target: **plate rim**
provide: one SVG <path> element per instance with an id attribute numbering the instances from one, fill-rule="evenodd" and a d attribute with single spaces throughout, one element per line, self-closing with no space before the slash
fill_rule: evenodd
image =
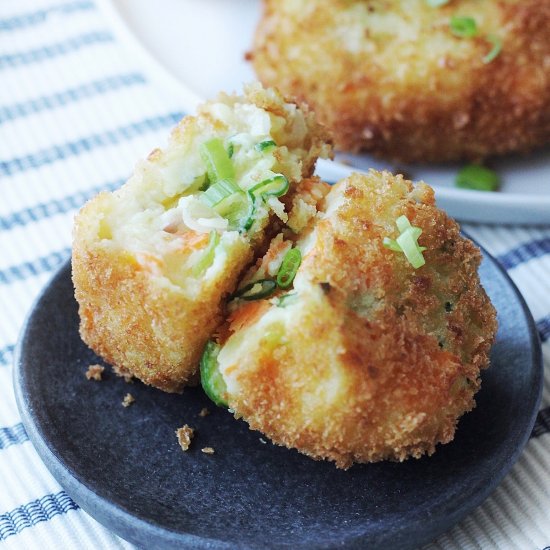
<path id="1" fill-rule="evenodd" d="M 44 465 L 54 478 L 77 504 L 81 508 L 112 533 L 132 543 L 131 533 L 138 522 L 141 530 L 147 531 L 148 536 L 163 538 L 170 534 L 169 538 L 176 537 L 173 542 L 181 546 L 181 537 L 189 538 L 186 544 L 192 544 L 191 548 L 215 550 L 224 550 L 232 548 L 222 541 L 201 537 L 188 533 L 184 533 L 160 526 L 134 515 L 108 500 L 96 494 L 77 478 L 77 474 L 64 464 L 61 457 L 57 456 L 49 446 L 47 440 L 39 426 L 35 423 L 33 407 L 28 403 L 24 396 L 25 388 L 24 384 L 25 376 L 22 365 L 23 342 L 34 313 L 41 300 L 47 295 L 50 288 L 55 281 L 63 277 L 66 270 L 71 274 L 71 267 L 72 255 L 70 254 L 59 265 L 47 280 L 30 307 L 20 330 L 12 358 L 12 380 L 17 408 L 22 422 L 29 439 Z M 102 519 L 106 516 L 112 516 L 121 521 L 122 531 L 127 530 L 128 538 L 107 526 Z M 97 502 L 107 511 L 105 513 L 97 514 Z M 172 543 L 169 539 L 163 542 Z M 79 495 L 81 490 L 84 496 Z M 73 496 L 78 493 L 78 497 Z"/>
<path id="2" fill-rule="evenodd" d="M 234 547 L 231 543 L 215 538 L 210 538 L 163 527 L 142 517 L 135 515 L 89 489 L 78 477 L 49 446 L 48 439 L 44 433 L 44 425 L 37 424 L 33 412 L 33 407 L 24 396 L 28 391 L 26 374 L 22 364 L 23 342 L 35 311 L 41 300 L 46 296 L 52 285 L 56 280 L 65 276 L 65 271 L 70 271 L 71 257 L 62 263 L 49 279 L 33 303 L 22 326 L 13 356 L 13 382 L 17 406 L 24 426 L 31 442 L 48 470 L 79 506 L 114 534 L 135 544 L 144 542 L 144 534 L 159 547 L 167 548 L 180 547 L 217 549 L 224 550 Z M 531 355 L 531 369 L 536 382 L 529 392 L 530 414 L 524 422 L 524 429 L 512 451 L 505 453 L 500 471 L 484 485 L 479 488 L 468 501 L 457 508 L 446 517 L 452 517 L 453 526 L 475 510 L 498 486 L 520 457 L 529 439 L 540 407 L 543 385 L 544 367 L 540 340 L 533 317 L 521 293 L 506 271 L 491 254 L 479 245 L 486 259 L 498 270 L 517 298 L 529 329 L 529 340 Z M 359 547 L 365 540 L 365 534 L 342 539 L 340 547 Z M 439 536 L 451 528 L 447 527 L 438 529 L 435 536 Z M 140 534 L 138 539 L 132 535 L 138 526 Z M 112 529 L 112 517 L 116 520 L 117 529 Z M 403 538 L 403 526 L 397 534 Z"/>

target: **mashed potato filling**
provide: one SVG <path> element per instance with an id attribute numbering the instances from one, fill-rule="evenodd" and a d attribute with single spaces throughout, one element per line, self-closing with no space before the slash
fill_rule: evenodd
<path id="1" fill-rule="evenodd" d="M 266 370 L 262 378 L 267 379 L 272 376 L 274 384 L 300 384 L 301 380 L 310 378 L 315 380 L 314 384 L 303 385 L 299 391 L 289 391 L 287 395 L 292 397 L 292 407 L 296 414 L 301 414 L 304 421 L 322 423 L 327 412 L 343 402 L 352 382 L 340 364 L 339 355 L 344 345 L 336 343 L 331 349 L 332 358 L 328 358 L 323 365 L 318 364 L 313 367 L 301 357 L 302 351 L 293 337 L 298 326 L 311 324 L 318 308 L 326 309 L 327 305 L 323 292 L 318 285 L 302 284 L 297 292 L 300 296 L 295 300 L 288 300 L 284 307 L 277 307 L 276 298 L 260 319 L 232 334 L 221 348 L 217 356 L 218 370 L 225 384 L 225 397 L 231 404 L 231 396 L 243 395 L 241 380 L 245 380 L 258 369 L 257 360 L 261 365 L 260 370 Z M 271 371 L 269 357 L 274 354 L 282 362 L 296 365 L 295 381 L 293 376 Z"/>
<path id="2" fill-rule="evenodd" d="M 309 154 L 308 128 L 305 113 L 292 104 L 283 104 L 284 112 L 274 113 L 252 103 L 243 103 L 242 98 L 224 96 L 221 101 L 206 104 L 198 116 L 188 121 L 194 139 L 178 140 L 177 129 L 167 150 L 155 150 L 137 168 L 127 185 L 110 196 L 108 208 L 103 211 L 97 221 L 97 235 L 103 245 L 134 253 L 139 263 L 159 276 L 164 277 L 191 296 L 199 292 L 203 284 L 222 275 L 234 253 L 247 246 L 265 229 L 273 215 L 287 223 L 288 215 L 280 198 L 288 192 L 291 184 L 301 180 L 303 159 Z"/>

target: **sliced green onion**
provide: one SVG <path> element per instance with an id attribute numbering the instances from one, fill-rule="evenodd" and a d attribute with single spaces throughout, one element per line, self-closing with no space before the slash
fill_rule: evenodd
<path id="1" fill-rule="evenodd" d="M 251 283 L 236 292 L 233 296 L 234 298 L 238 298 L 249 301 L 265 298 L 273 294 L 277 286 L 275 281 L 268 279 L 262 279 Z"/>
<path id="2" fill-rule="evenodd" d="M 234 153 L 234 144 L 232 143 L 230 143 L 228 147 L 227 153 L 229 158 L 231 159 Z"/>
<path id="3" fill-rule="evenodd" d="M 402 251 L 409 262 L 415 269 L 422 267 L 426 263 L 422 253 L 426 248 L 419 246 L 413 233 L 410 228 L 401 234 L 396 240 L 397 244 L 401 247 Z"/>
<path id="4" fill-rule="evenodd" d="M 220 241 L 220 237 L 217 231 L 211 231 L 209 237 L 209 241 L 207 247 L 205 248 L 201 257 L 193 267 L 192 272 L 193 276 L 197 277 L 203 273 L 213 264 L 215 256 L 215 250 L 218 245 Z"/>
<path id="5" fill-rule="evenodd" d="M 486 37 L 487 41 L 491 43 L 492 47 L 488 54 L 485 55 L 482 59 L 483 63 L 487 64 L 493 61 L 500 53 L 502 49 L 502 42 L 501 38 L 495 35 L 491 34 Z"/>
<path id="6" fill-rule="evenodd" d="M 403 215 L 396 219 L 396 224 L 401 234 L 395 240 L 388 237 L 383 238 L 383 246 L 395 252 L 402 252 L 414 268 L 417 269 L 426 263 L 422 253 L 427 248 L 420 246 L 417 242 L 422 233 L 422 229 L 411 225 L 407 217 Z"/>
<path id="7" fill-rule="evenodd" d="M 296 292 L 292 292 L 284 295 L 278 298 L 277 299 L 276 306 L 279 307 L 284 308 L 296 302 L 297 301 L 298 293 Z"/>
<path id="8" fill-rule="evenodd" d="M 276 279 L 278 287 L 285 289 L 291 285 L 293 281 L 302 259 L 300 250 L 296 248 L 289 249 L 284 257 L 281 265 L 278 271 Z"/>
<path id="9" fill-rule="evenodd" d="M 233 165 L 229 156 L 223 145 L 222 139 L 214 138 L 202 143 L 200 150 L 201 156 L 206 165 L 209 179 L 212 184 L 222 180 L 235 181 L 235 173 Z"/>
<path id="10" fill-rule="evenodd" d="M 463 38 L 469 38 L 475 36 L 477 33 L 477 25 L 475 19 L 471 17 L 452 16 L 449 23 L 452 33 L 456 36 Z"/>
<path id="11" fill-rule="evenodd" d="M 228 197 L 236 193 L 240 193 L 241 189 L 231 180 L 222 179 L 213 184 L 200 196 L 200 200 L 208 206 L 212 207 L 218 204 Z"/>
<path id="12" fill-rule="evenodd" d="M 498 174 L 492 170 L 482 166 L 476 165 L 468 165 L 461 169 L 458 173 L 455 180 L 456 186 L 460 188 L 483 191 L 494 191 L 498 189 L 500 182 Z"/>
<path id="13" fill-rule="evenodd" d="M 251 195 L 264 197 L 279 197 L 285 194 L 289 188 L 289 183 L 286 177 L 280 173 L 268 179 L 264 180 L 253 187 L 248 191 Z"/>
<path id="14" fill-rule="evenodd" d="M 246 193 L 239 191 L 228 196 L 216 205 L 214 209 L 218 214 L 228 219 L 236 221 L 238 216 L 242 216 L 246 213 L 248 205 L 248 199 Z"/>
<path id="15" fill-rule="evenodd" d="M 242 229 L 247 232 L 253 225 L 255 220 L 256 212 L 256 200 L 255 196 L 249 194 L 248 209 L 246 216 L 242 225 Z"/>
<path id="16" fill-rule="evenodd" d="M 224 379 L 219 370 L 219 366 L 217 358 L 221 348 L 221 346 L 210 340 L 206 346 L 200 361 L 201 384 L 206 394 L 216 405 L 225 407 L 229 406 L 225 400 L 225 395 L 227 392 L 227 387 Z"/>
<path id="17" fill-rule="evenodd" d="M 244 231 L 248 231 L 254 224 L 258 204 L 258 201 L 265 200 L 270 197 L 279 197 L 285 194 L 289 188 L 289 183 L 286 177 L 280 173 L 268 179 L 264 180 L 248 190 L 249 202 L 248 212 L 242 227 Z"/>
<path id="18" fill-rule="evenodd" d="M 427 4 L 431 7 L 439 7 L 448 3 L 451 0 L 426 0 Z"/>
<path id="19" fill-rule="evenodd" d="M 402 250 L 395 240 L 388 237 L 383 238 L 383 245 L 384 247 L 397 252 L 402 252 Z"/>
<path id="20" fill-rule="evenodd" d="M 228 195 L 215 205 L 212 207 L 215 212 L 229 222 L 228 227 L 229 230 L 243 230 L 243 220 L 246 220 L 251 214 L 250 212 L 251 208 L 249 195 L 239 189 L 238 191 Z M 203 200 L 204 195 L 200 197 L 202 202 L 207 202 Z"/>
<path id="21" fill-rule="evenodd" d="M 407 229 L 412 227 L 408 219 L 405 215 L 403 215 L 396 219 L 396 224 L 400 233 L 402 233 L 407 230 Z"/>
<path id="22" fill-rule="evenodd" d="M 260 152 L 268 152 L 275 148 L 276 144 L 274 140 L 268 139 L 270 140 L 265 140 L 256 144 L 255 149 Z"/>
<path id="23" fill-rule="evenodd" d="M 246 203 L 241 203 L 241 207 L 235 209 L 230 211 L 224 215 L 228 220 L 229 224 L 229 228 L 232 230 L 236 230 L 242 233 L 249 230 L 252 224 L 248 228 L 244 228 L 247 223 L 250 216 L 250 204 L 247 200 Z"/>

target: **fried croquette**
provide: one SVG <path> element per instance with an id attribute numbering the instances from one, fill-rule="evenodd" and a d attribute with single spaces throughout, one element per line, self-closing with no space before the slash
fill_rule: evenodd
<path id="1" fill-rule="evenodd" d="M 250 263 L 278 220 L 281 224 L 289 220 L 284 201 L 292 206 L 297 183 L 312 173 L 318 156 L 326 158 L 331 155 L 327 135 L 308 109 L 286 102 L 278 92 L 254 84 L 246 87 L 244 97 L 225 95 L 200 107 L 197 116 L 186 116 L 173 131 L 167 148 L 154 150 L 123 187 L 112 193 L 102 193 L 86 204 L 75 219 L 72 265 L 75 294 L 79 307 L 81 337 L 93 350 L 122 372 L 134 375 L 146 383 L 169 392 L 178 392 L 193 382 L 204 346 L 221 320 L 224 298 L 235 289 L 239 275 Z"/>
<path id="2" fill-rule="evenodd" d="M 433 189 L 422 183 L 413 186 L 411 182 L 387 172 L 370 171 L 367 175 L 355 174 L 335 185 L 321 204 L 322 211 L 298 237 L 278 235 L 272 242 L 265 258 L 247 274 L 230 304 L 227 324 L 207 347 L 200 366 L 204 386 L 250 427 L 268 436 L 274 443 L 293 448 L 315 459 L 329 459 L 342 469 L 357 463 L 405 459 L 434 453 L 437 444 L 452 441 L 459 417 L 475 406 L 474 396 L 480 387 L 480 371 L 489 365 L 489 352 L 497 329 L 495 311 L 480 283 L 477 271 L 482 256 L 475 245 L 459 233 L 459 226 L 435 205 Z M 407 238 L 415 242 L 423 266 L 417 268 Z M 293 262 L 287 262 L 291 250 L 297 251 Z M 265 284 L 271 277 L 278 285 Z"/>
<path id="3" fill-rule="evenodd" d="M 338 149 L 352 152 L 365 151 L 402 162 L 441 162 L 461 159 L 479 161 L 486 157 L 514 152 L 526 152 L 550 142 L 550 0 L 455 0 L 434 8 L 425 0 L 388 1 L 384 0 L 265 0 L 263 17 L 256 31 L 253 50 L 250 55 L 257 75 L 265 85 L 277 85 L 282 91 L 308 103 L 331 130 Z"/>

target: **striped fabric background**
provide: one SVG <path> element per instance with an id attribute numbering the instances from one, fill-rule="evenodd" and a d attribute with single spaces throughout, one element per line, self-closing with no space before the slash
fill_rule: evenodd
<path id="1" fill-rule="evenodd" d="M 100 190 L 116 188 L 127 178 L 136 160 L 145 156 L 154 146 L 165 143 L 169 129 L 182 115 L 183 91 L 153 66 L 151 61 L 113 21 L 112 8 L 103 0 L 3 0 L 0 4 L 0 542 L 0 548 L 131 548 L 89 517 L 66 494 L 42 464 L 27 437 L 16 408 L 11 381 L 11 359 L 22 322 L 39 290 L 69 253 L 72 219 L 76 209 Z M 464 522 L 430 545 L 429 549 L 518 548 L 542 549 L 550 544 L 550 228 L 507 228 L 467 224 L 465 229 L 500 260 L 524 295 L 535 318 L 543 345 L 546 374 L 542 407 L 526 451 L 496 492 Z"/>

